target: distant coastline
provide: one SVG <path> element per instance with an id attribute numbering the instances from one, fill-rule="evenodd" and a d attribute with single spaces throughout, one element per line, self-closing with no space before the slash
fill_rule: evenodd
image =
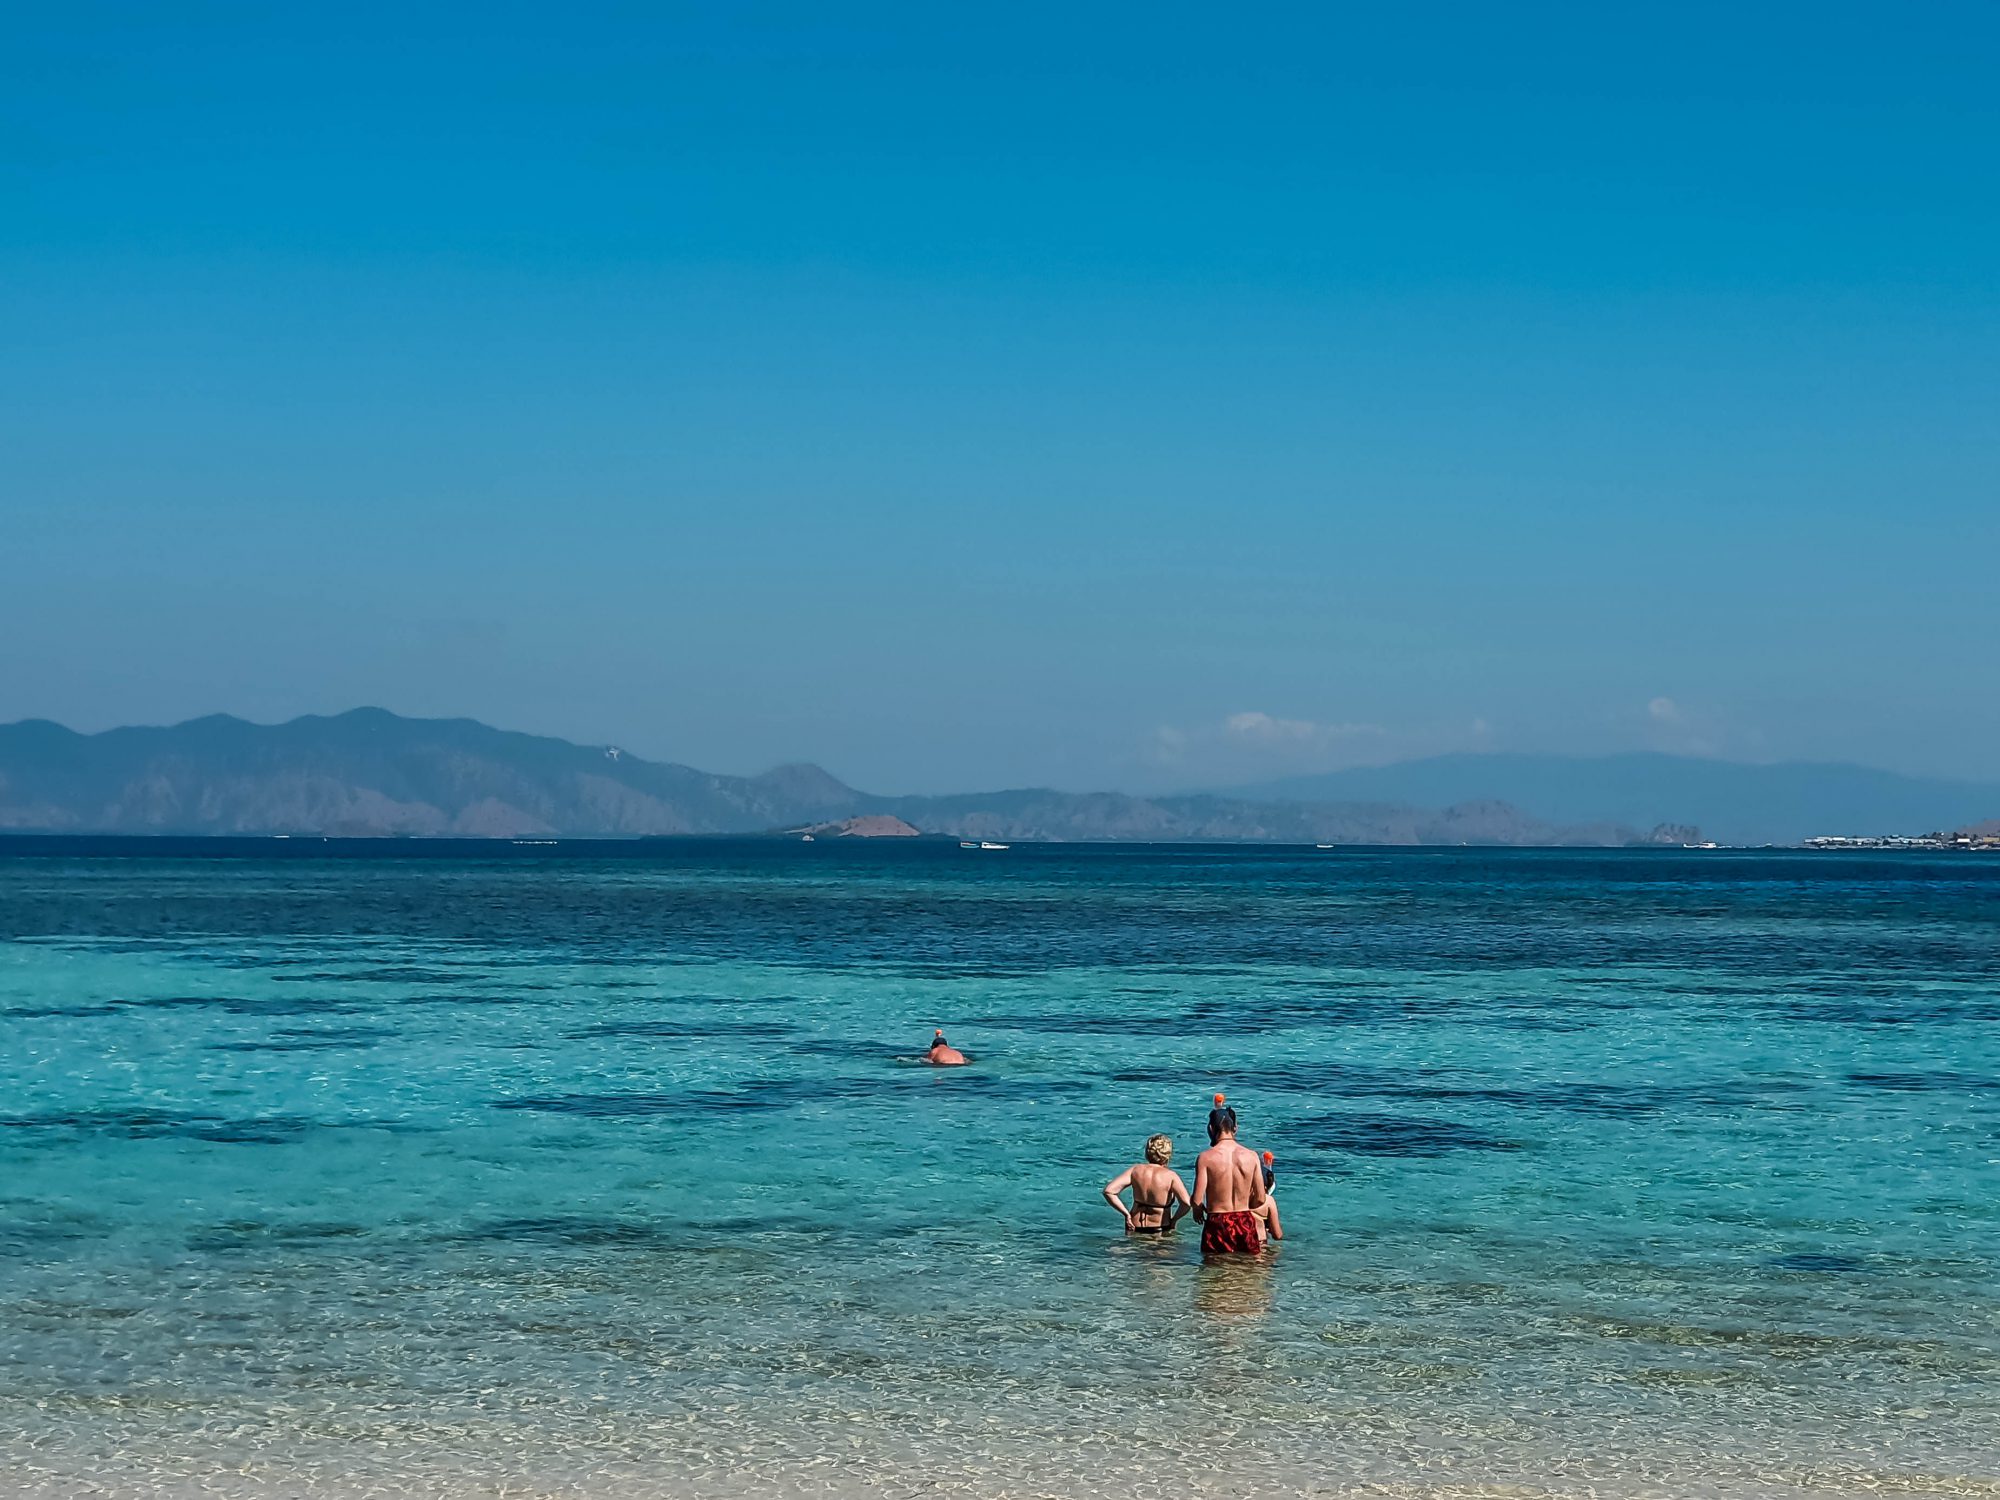
<path id="1" fill-rule="evenodd" d="M 1699 861 L 1716 855 L 1802 861 L 1849 855 L 1958 857 L 2000 854 L 2000 844 L 1943 844 L 1911 839 L 1855 839 L 1783 846 L 1337 845 L 1211 840 L 1038 840 L 994 847 L 1005 853 L 967 852 L 966 842 L 943 835 L 883 838 L 826 836 L 803 841 L 797 833 L 707 834 L 598 838 L 508 839 L 437 836 L 37 833 L 0 830 L 0 862 L 93 861 L 351 862 L 650 863 L 713 869 L 733 861 L 813 868 L 818 861 L 856 862 L 857 868 L 889 860 L 925 867 L 935 864 L 1114 859 L 1141 852 L 1198 859 L 1309 862 L 1404 855 L 1446 862 L 1482 858 L 1505 861 L 1561 856 L 1582 860 Z"/>
<path id="2" fill-rule="evenodd" d="M 1804 840 L 1800 847 L 1818 851 L 1861 850 L 1956 850 L 2000 853 L 2000 824 L 1986 824 L 1976 828 L 1919 835 L 1890 835 L 1874 836 L 1822 835 Z"/>
<path id="3" fill-rule="evenodd" d="M 1227 843 L 1330 846 L 1617 847 L 1795 846 L 1833 827 L 1973 828 L 2000 809 L 2000 786 L 1925 781 L 1849 766 L 1735 764 L 1646 754 L 1580 759 L 1507 755 L 1442 757 L 1220 792 L 1144 795 L 1031 788 L 908 797 L 863 792 L 813 764 L 786 765 L 755 776 L 733 776 L 465 720 L 410 719 L 376 708 L 265 726 L 219 715 L 161 728 L 123 728 L 85 736 L 44 720 L 0 725 L 0 833 L 525 840 L 618 839 L 756 835 L 851 839 L 887 836 L 1009 843 Z"/>
<path id="4" fill-rule="evenodd" d="M 1541 819 L 1498 799 L 1467 799 L 1436 808 L 1386 802 L 1306 802 L 1200 795 L 1142 797 L 1033 788 L 942 796 L 886 796 L 859 791 L 814 765 L 798 764 L 743 778 L 642 759 L 621 749 L 499 730 L 473 720 L 411 720 L 377 708 L 265 726 L 219 715 L 164 728 L 129 728 L 85 736 L 44 720 L 0 726 L 0 830 L 27 833 L 516 839 L 637 838 L 832 832 L 832 837 L 925 835 L 1013 844 L 1044 841 L 1604 847 L 1694 842 L 1699 831 L 1678 822 L 1644 830 L 1616 822 Z"/>

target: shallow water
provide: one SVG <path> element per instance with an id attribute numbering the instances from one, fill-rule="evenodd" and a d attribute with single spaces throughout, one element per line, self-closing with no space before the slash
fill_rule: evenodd
<path id="1" fill-rule="evenodd" d="M 91 857 L 0 852 L 0 1493 L 38 1495 L 1201 1494 L 2000 1494 L 2000 859 L 1789 854 L 866 847 L 816 843 L 555 848 L 291 845 L 283 857 Z M 1213 1089 L 1243 1109 L 1247 1142 L 1277 1151 L 1288 1241 L 1264 1262 L 1203 1267 L 1191 1239 L 1127 1242 L 1095 1193 L 1155 1129 L 1173 1132 L 1189 1168 Z M 909 1057 L 938 1024 L 977 1062 L 941 1073 Z"/>

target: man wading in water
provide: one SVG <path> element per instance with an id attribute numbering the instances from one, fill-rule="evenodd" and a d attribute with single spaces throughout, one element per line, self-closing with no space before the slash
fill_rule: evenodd
<path id="1" fill-rule="evenodd" d="M 1212 1146 L 1198 1156 L 1192 1210 L 1196 1221 L 1202 1224 L 1201 1249 L 1204 1254 L 1261 1254 L 1264 1239 L 1256 1210 L 1266 1202 L 1267 1192 L 1260 1157 L 1236 1142 L 1237 1118 L 1235 1111 L 1225 1105 L 1224 1095 L 1216 1094 L 1207 1125 Z"/>

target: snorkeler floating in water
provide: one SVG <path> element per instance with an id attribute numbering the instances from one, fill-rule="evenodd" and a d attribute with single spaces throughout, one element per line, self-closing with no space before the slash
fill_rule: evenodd
<path id="1" fill-rule="evenodd" d="M 1207 1123 L 1211 1146 L 1198 1157 L 1192 1212 L 1202 1226 L 1201 1249 L 1204 1254 L 1259 1254 L 1264 1247 L 1265 1229 L 1258 1211 L 1269 1201 L 1264 1168 L 1256 1153 L 1236 1143 L 1237 1115 L 1218 1092 Z"/>
<path id="2" fill-rule="evenodd" d="M 925 1060 L 930 1064 L 937 1066 L 957 1066 L 967 1064 L 969 1060 L 965 1055 L 949 1045 L 942 1030 L 937 1029 Z"/>

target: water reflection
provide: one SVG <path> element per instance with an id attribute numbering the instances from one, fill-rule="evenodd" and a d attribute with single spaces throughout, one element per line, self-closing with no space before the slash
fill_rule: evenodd
<path id="1" fill-rule="evenodd" d="M 1204 1257 L 1195 1272 L 1194 1311 L 1203 1318 L 1223 1325 L 1252 1326 L 1262 1322 L 1272 1311 L 1275 1266 L 1282 1252 L 1274 1247 L 1259 1255 L 1221 1255 Z"/>

